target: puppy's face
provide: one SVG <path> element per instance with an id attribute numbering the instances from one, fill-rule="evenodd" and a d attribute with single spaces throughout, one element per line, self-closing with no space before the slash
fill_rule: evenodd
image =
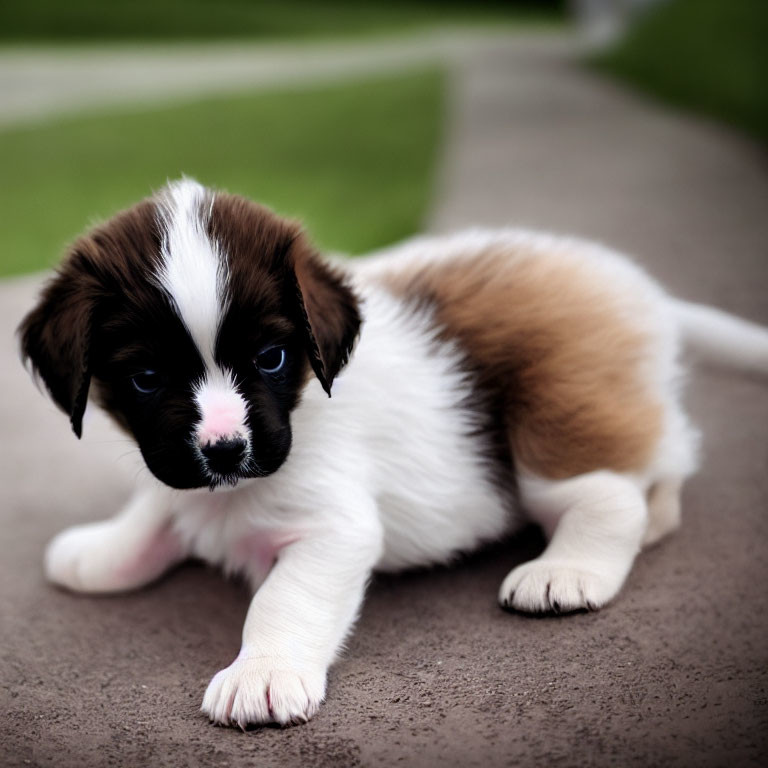
<path id="1" fill-rule="evenodd" d="M 148 467 L 158 479 L 175 488 L 213 487 L 275 472 L 285 460 L 291 445 L 290 415 L 313 374 L 329 394 L 332 381 L 347 359 L 360 324 L 355 295 L 312 251 L 295 225 L 242 198 L 215 194 L 190 181 L 181 181 L 122 214 L 78 241 L 34 310 L 25 319 L 20 329 L 22 349 L 79 435 L 88 391 L 137 442 Z"/>

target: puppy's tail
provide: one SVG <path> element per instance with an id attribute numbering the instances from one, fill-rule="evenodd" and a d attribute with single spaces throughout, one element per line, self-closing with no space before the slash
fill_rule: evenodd
<path id="1" fill-rule="evenodd" d="M 691 349 L 695 356 L 703 361 L 732 367 L 750 372 L 768 375 L 768 328 L 739 318 L 717 309 L 704 305 L 674 300 L 673 307 L 681 331 L 685 346 Z"/>

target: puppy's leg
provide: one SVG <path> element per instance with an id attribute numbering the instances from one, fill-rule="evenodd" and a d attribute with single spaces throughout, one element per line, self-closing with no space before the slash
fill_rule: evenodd
<path id="1" fill-rule="evenodd" d="M 378 526 L 359 526 L 350 517 L 345 530 L 316 531 L 285 547 L 280 553 L 272 570 L 252 600 L 245 622 L 241 652 L 231 665 L 214 676 L 204 696 L 202 710 L 215 723 L 244 727 L 248 724 L 275 722 L 285 724 L 306 721 L 315 713 L 324 698 L 327 671 L 357 615 L 367 580 L 380 554 L 382 537 Z"/>
<path id="2" fill-rule="evenodd" d="M 166 489 L 152 488 L 137 492 L 117 516 L 109 520 L 69 528 L 57 535 L 48 546 L 45 557 L 45 570 L 48 580 L 77 592 L 100 593 L 130 590 L 151 582 L 186 556 L 182 543 L 171 527 L 169 512 L 170 497 Z"/>
<path id="3" fill-rule="evenodd" d="M 520 478 L 521 500 L 532 518 L 541 525 L 550 539 L 549 545 L 541 556 L 514 569 L 505 579 L 500 589 L 499 600 L 502 605 L 526 612 L 571 611 L 583 608 L 596 609 L 608 602 L 618 593 L 640 548 L 646 528 L 647 511 L 645 498 L 637 484 L 628 478 L 608 471 L 600 471 L 561 481 L 551 481 L 529 476 Z"/>
<path id="4" fill-rule="evenodd" d="M 643 542 L 644 547 L 651 546 L 678 528 L 681 522 L 681 495 L 683 479 L 678 477 L 659 479 L 653 484 L 648 493 L 648 523 Z"/>

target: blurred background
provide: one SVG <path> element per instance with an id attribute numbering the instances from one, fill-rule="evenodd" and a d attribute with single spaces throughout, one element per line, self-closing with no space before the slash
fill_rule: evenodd
<path id="1" fill-rule="evenodd" d="M 448 178 L 463 66 L 481 51 L 516 46 L 520 53 L 511 64 L 501 60 L 493 76 L 504 77 L 538 66 L 543 81 L 567 54 L 569 62 L 640 90 L 675 107 L 701 111 L 764 142 L 768 139 L 768 3 L 760 0 L 482 0 L 361 1 L 263 0 L 68 0 L 31 0 L 0 5 L 0 197 L 0 274 L 20 274 L 55 264 L 67 242 L 87 225 L 103 219 L 183 172 L 213 186 L 248 195 L 302 221 L 323 248 L 359 254 L 430 226 Z M 543 92 L 550 113 L 538 116 L 551 134 L 553 110 L 583 110 L 568 92 Z M 595 113 L 594 145 L 600 145 L 600 117 Z M 510 222 L 526 212 L 513 209 L 514 195 L 509 200 Z M 506 140 L 515 151 L 514 125 Z"/>

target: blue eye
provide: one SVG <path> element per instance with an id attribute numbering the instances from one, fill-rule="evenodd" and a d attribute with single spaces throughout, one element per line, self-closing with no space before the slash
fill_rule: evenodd
<path id="1" fill-rule="evenodd" d="M 131 377 L 131 382 L 135 390 L 142 394 L 150 394 L 156 392 L 162 384 L 162 377 L 156 372 L 152 370 L 146 370 Z"/>
<path id="2" fill-rule="evenodd" d="M 275 346 L 264 350 L 256 357 L 256 365 L 262 373 L 269 374 L 274 374 L 280 371 L 284 366 L 286 359 L 286 351 L 284 347 L 280 346 Z"/>

